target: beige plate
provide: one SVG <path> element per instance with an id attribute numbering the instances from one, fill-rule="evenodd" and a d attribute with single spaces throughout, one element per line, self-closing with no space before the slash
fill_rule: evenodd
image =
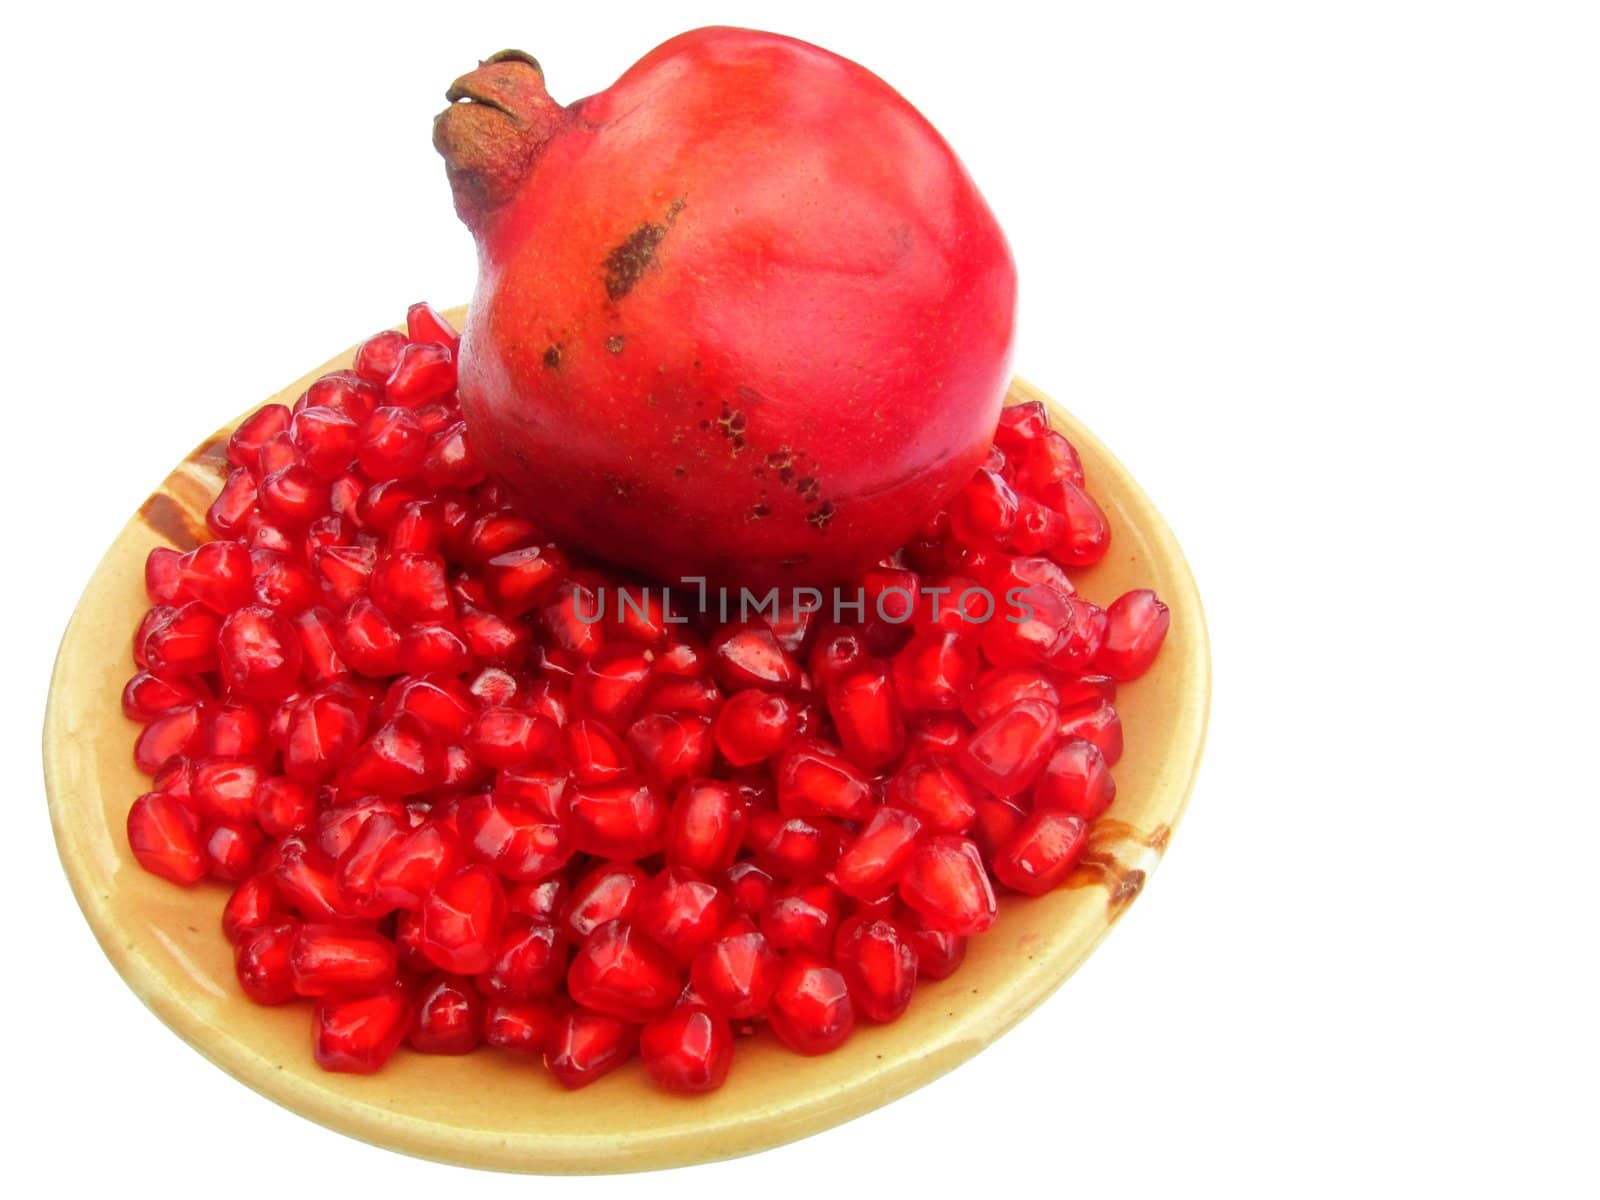
<path id="1" fill-rule="evenodd" d="M 431 1159 L 501 1170 L 556 1173 L 611 1172 L 675 1166 L 742 1155 L 800 1138 L 885 1104 L 958 1065 L 1017 1023 L 1065 980 L 1109 930 L 1156 866 L 1189 795 L 1205 734 L 1210 684 L 1206 630 L 1193 580 L 1171 532 L 1128 473 L 1089 432 L 1047 399 L 1056 426 L 1079 447 L 1093 491 L 1109 513 L 1114 532 L 1112 554 L 1080 579 L 1083 593 L 1103 604 L 1134 585 L 1155 587 L 1172 609 L 1171 631 L 1155 669 L 1120 693 L 1128 750 L 1117 770 L 1118 796 L 1070 885 L 1040 900 L 1006 899 L 994 930 L 973 940 L 965 965 L 949 980 L 920 985 L 908 1014 L 890 1026 L 861 1028 L 840 1051 L 814 1059 L 791 1055 L 766 1033 L 741 1043 L 728 1085 L 710 1096 L 684 1099 L 653 1090 L 636 1061 L 578 1093 L 567 1093 L 527 1062 L 484 1050 L 465 1060 L 403 1053 L 373 1078 L 323 1073 L 311 1061 L 307 1007 L 262 1008 L 240 996 L 218 920 L 227 892 L 218 885 L 182 890 L 143 872 L 132 860 L 124 838 L 126 809 L 146 785 L 130 757 L 137 727 L 121 715 L 118 695 L 131 669 L 129 641 L 145 607 L 141 565 L 153 545 L 193 546 L 223 467 L 223 432 L 190 455 L 127 524 L 98 567 L 68 625 L 54 670 L 43 739 L 46 784 L 59 853 L 79 903 L 108 957 L 142 1001 L 195 1048 L 243 1083 L 308 1118 L 370 1142 Z M 351 350 L 271 398 L 290 405 L 316 375 L 351 364 Z M 1019 380 L 1011 400 L 1047 398 Z"/>

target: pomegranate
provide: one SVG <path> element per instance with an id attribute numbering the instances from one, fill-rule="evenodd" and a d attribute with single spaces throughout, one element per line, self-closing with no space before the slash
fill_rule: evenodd
<path id="1" fill-rule="evenodd" d="M 1016 287 L 1012 256 L 994 217 L 949 146 L 911 105 L 866 69 L 817 47 L 770 33 L 711 27 L 680 35 L 646 55 L 607 90 L 564 107 L 550 98 L 539 63 L 519 51 L 497 53 L 452 84 L 433 141 L 445 159 L 457 210 L 478 241 L 481 274 L 460 350 L 460 394 L 471 445 L 537 524 L 566 543 L 667 580 L 697 575 L 732 583 L 831 582 L 850 578 L 913 536 L 921 522 L 966 483 L 987 452 L 1008 376 Z M 410 463 L 389 422 L 361 449 L 364 469 L 394 476 Z"/>
<path id="2" fill-rule="evenodd" d="M 1078 457 L 1036 404 L 1007 409 L 959 495 L 918 529 L 903 554 L 858 576 L 864 605 L 853 621 L 794 610 L 686 623 L 656 594 L 591 567 L 515 511 L 464 435 L 455 386 L 455 333 L 425 304 L 360 349 L 355 368 L 316 381 L 296 408 L 266 407 L 232 435 L 219 536 L 183 554 L 160 546 L 145 565 L 151 607 L 138 626 L 122 710 L 143 727 L 132 753 L 152 783 L 127 812 L 128 848 L 144 870 L 182 887 L 229 886 L 220 924 L 243 995 L 262 1005 L 306 1004 L 316 1060 L 330 1071 L 371 1072 L 397 1052 L 515 1054 L 576 1089 L 639 1056 L 644 1078 L 673 1093 L 713 1090 L 728 1076 L 738 1038 L 764 1028 L 797 1054 L 825 1053 L 847 1042 L 859 1023 L 893 1021 L 917 1001 L 917 982 L 949 977 L 1007 904 L 1069 884 L 1117 788 L 1112 773 L 1124 743 L 1117 689 L 1153 666 L 1172 621 L 1155 593 L 1136 588 L 1103 608 L 1078 595 L 1067 571 L 1104 532 L 1058 484 L 1089 496 Z M 307 510 L 292 514 L 256 484 L 304 476 Z M 603 594 L 627 602 L 594 622 L 579 619 Z M 1027 613 L 1002 607 L 1014 589 Z M 1034 505 L 1059 519 L 1029 522 Z"/>

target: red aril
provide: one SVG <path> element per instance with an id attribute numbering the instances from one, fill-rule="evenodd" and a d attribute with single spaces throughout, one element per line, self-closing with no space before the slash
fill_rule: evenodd
<path id="1" fill-rule="evenodd" d="M 483 1034 L 483 999 L 468 979 L 439 972 L 423 983 L 417 997 L 413 1019 L 407 1038 L 410 1047 L 424 1054 L 459 1055 L 469 1053 L 480 1044 Z"/>
<path id="2" fill-rule="evenodd" d="M 1035 788 L 1034 801 L 1037 808 L 1055 810 L 1082 817 L 1086 821 L 1094 821 L 1109 807 L 1116 795 L 1116 784 L 1097 745 L 1075 735 L 1065 739 L 1050 758 Z"/>
<path id="3" fill-rule="evenodd" d="M 782 968 L 767 1010 L 770 1027 L 782 1042 L 797 1053 L 808 1055 L 825 1053 L 840 1046 L 855 1028 L 855 1012 L 847 984 L 839 971 L 832 967 L 802 958 L 791 958 Z"/>
<path id="4" fill-rule="evenodd" d="M 840 891 L 858 900 L 869 901 L 885 895 L 893 885 L 912 853 L 922 826 L 918 818 L 909 812 L 885 806 L 877 810 L 852 841 L 845 846 L 830 875 Z"/>
<path id="5" fill-rule="evenodd" d="M 1137 589 L 1121 596 L 1107 608 L 1104 639 L 1093 659 L 1094 666 L 1116 680 L 1131 680 L 1145 673 L 1153 662 L 1165 638 L 1170 622 L 1169 610 L 1150 589 Z"/>
<path id="6" fill-rule="evenodd" d="M 316 1062 L 329 1071 L 368 1074 L 380 1069 L 404 1040 L 410 1026 L 411 1006 L 405 991 L 395 985 L 359 999 L 330 994 L 317 1001 L 313 1019 L 313 1046 Z"/>
<path id="7" fill-rule="evenodd" d="M 693 988 L 706 1002 L 731 1019 L 744 1020 L 759 1016 L 765 1011 L 778 981 L 782 960 L 761 932 L 753 926 L 727 929 L 700 951 L 692 962 L 690 974 Z"/>
<path id="8" fill-rule="evenodd" d="M 136 800 L 129 813 L 127 823 L 128 842 L 138 862 L 148 871 L 172 882 L 184 885 L 193 884 L 204 876 L 206 868 L 199 836 L 199 823 L 189 806 L 176 798 L 159 793 L 149 793 Z"/>
<path id="9" fill-rule="evenodd" d="M 397 968 L 396 950 L 392 942 L 378 934 L 337 925 L 307 924 L 300 927 L 290 948 L 289 964 L 293 988 L 298 995 L 315 997 L 335 993 L 358 995 L 371 993 L 393 984 Z"/>
<path id="10" fill-rule="evenodd" d="M 672 1008 L 684 983 L 670 956 L 634 926 L 623 920 L 612 920 L 596 928 L 578 949 L 566 974 L 568 992 L 578 1005 L 637 1025 Z"/>
<path id="11" fill-rule="evenodd" d="M 786 695 L 751 687 L 732 696 L 717 715 L 714 731 L 717 747 L 728 762 L 736 767 L 750 766 L 766 760 L 785 746 L 792 735 L 796 721 L 796 708 Z"/>
<path id="12" fill-rule="evenodd" d="M 566 1013 L 555 1022 L 548 1039 L 544 1062 L 555 1078 L 564 1088 L 575 1089 L 588 1085 L 628 1060 L 636 1047 L 638 1037 L 637 1026 L 605 1014 L 579 1008 Z"/>
<path id="13" fill-rule="evenodd" d="M 994 893 L 976 845 L 968 839 L 947 835 L 933 835 L 919 844 L 907 863 L 900 880 L 900 894 L 905 903 L 919 914 L 928 927 L 963 936 L 979 933 L 993 924 L 997 911 Z"/>
<path id="14" fill-rule="evenodd" d="M 471 975 L 487 970 L 493 961 L 505 916 L 505 897 L 502 884 L 494 873 L 482 865 L 470 864 L 441 880 L 424 899 L 421 908 L 421 947 L 426 957 L 439 968 L 453 973 Z"/>
<path id="15" fill-rule="evenodd" d="M 979 727 L 961 750 L 958 761 L 961 767 L 976 783 L 999 796 L 1012 796 L 1024 791 L 1038 774 L 1058 739 L 1058 714 L 1054 707 L 1038 700 L 1023 700 L 998 713 Z"/>
<path id="16" fill-rule="evenodd" d="M 703 1007 L 686 1004 L 645 1024 L 640 1034 L 639 1049 L 644 1068 L 653 1081 L 669 1091 L 691 1093 L 715 1090 L 725 1081 L 733 1059 L 733 1038 L 726 1021 Z"/>
<path id="17" fill-rule="evenodd" d="M 837 967 L 847 986 L 855 1009 L 870 1020 L 881 1023 L 896 1020 L 909 1006 L 918 974 L 918 955 L 914 945 L 894 921 L 882 919 L 849 921 L 840 931 L 835 951 Z"/>
<path id="18" fill-rule="evenodd" d="M 1059 886 L 1080 856 L 1087 837 L 1087 822 L 1078 815 L 1047 809 L 1039 809 L 1028 816 L 996 849 L 993 859 L 994 877 L 1007 886 L 1029 895 L 1041 895 Z"/>

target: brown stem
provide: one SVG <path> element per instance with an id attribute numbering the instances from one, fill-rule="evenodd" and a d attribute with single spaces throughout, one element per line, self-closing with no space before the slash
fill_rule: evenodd
<path id="1" fill-rule="evenodd" d="M 444 157 L 458 215 L 476 233 L 484 228 L 494 212 L 514 194 L 543 146 L 565 121 L 567 111 L 546 92 L 542 70 L 534 57 L 513 49 L 491 55 L 473 71 L 458 78 L 445 93 L 451 105 L 436 117 L 433 129 L 433 145 Z"/>

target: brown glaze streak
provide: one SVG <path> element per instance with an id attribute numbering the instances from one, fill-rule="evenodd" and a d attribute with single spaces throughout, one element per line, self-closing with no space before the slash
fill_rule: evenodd
<path id="1" fill-rule="evenodd" d="M 198 524 L 180 503 L 164 492 L 158 491 L 151 495 L 141 507 L 140 515 L 145 524 L 162 540 L 177 549 L 185 551 L 193 549 L 211 537 L 202 522 Z"/>
<path id="2" fill-rule="evenodd" d="M 149 529 L 174 548 L 186 551 L 213 538 L 203 519 L 219 485 L 230 469 L 226 453 L 229 436 L 228 432 L 220 432 L 191 452 L 188 457 L 140 507 L 140 517 Z"/>
<path id="3" fill-rule="evenodd" d="M 1122 861 L 1115 852 L 1118 848 L 1135 847 L 1153 852 L 1158 856 L 1165 851 L 1171 828 L 1163 823 L 1147 834 L 1124 821 L 1102 818 L 1090 830 L 1088 843 L 1078 865 L 1065 881 L 1067 887 L 1103 886 L 1107 893 L 1107 907 L 1111 919 L 1116 919 L 1141 891 L 1147 879 L 1147 870 Z"/>

